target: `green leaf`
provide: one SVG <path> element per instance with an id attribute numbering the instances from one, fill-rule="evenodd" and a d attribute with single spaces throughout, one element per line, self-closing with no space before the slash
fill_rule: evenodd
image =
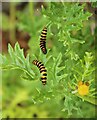
<path id="1" fill-rule="evenodd" d="M 5 56 L 4 56 L 0 54 L 0 65 L 5 64 L 7 62 L 8 62 Z"/>
<path id="2" fill-rule="evenodd" d="M 14 69 L 18 69 L 23 71 L 25 75 L 26 73 L 26 76 L 24 77 L 30 80 L 33 80 L 35 75 L 35 74 L 31 68 L 30 62 L 29 59 L 29 53 L 26 58 L 24 56 L 23 49 L 20 49 L 20 47 L 18 43 L 18 41 L 15 45 L 14 51 L 11 45 L 9 43 L 8 48 L 8 52 L 10 56 L 10 61 L 6 63 L 5 61 L 1 68 L 4 70 Z M 6 60 L 7 62 L 8 60 L 9 59 L 4 56 L 2 56 L 2 58 Z M 1 56 L 0 58 L 1 59 Z"/>
<path id="3" fill-rule="evenodd" d="M 62 53 L 59 53 L 59 54 L 56 60 L 56 67 L 58 67 L 62 61 Z"/>
<path id="4" fill-rule="evenodd" d="M 32 79 L 32 77 L 27 75 L 28 74 L 23 73 L 25 74 L 22 74 L 20 77 L 22 78 L 20 79 L 27 80 L 31 81 Z"/>
<path id="5" fill-rule="evenodd" d="M 57 80 L 59 81 L 67 77 L 69 75 L 67 74 L 63 74 L 59 76 L 57 76 Z"/>
<path id="6" fill-rule="evenodd" d="M 58 73 L 66 68 L 66 66 L 61 66 L 63 67 L 58 67 L 57 69 L 57 73 Z"/>
<path id="7" fill-rule="evenodd" d="M 15 62 L 15 58 L 13 57 L 15 57 L 13 49 L 11 45 L 9 43 L 8 45 L 8 52 L 11 58 L 11 62 L 14 63 Z"/>

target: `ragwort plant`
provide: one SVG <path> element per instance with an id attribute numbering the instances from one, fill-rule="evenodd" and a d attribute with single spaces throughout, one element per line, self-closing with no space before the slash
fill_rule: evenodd
<path id="1" fill-rule="evenodd" d="M 9 43 L 8 47 L 9 59 L 8 57 L 4 55 L 0 55 L 1 67 L 4 70 L 17 69 L 21 69 L 19 70 L 23 71 L 21 75 L 21 79 L 26 80 L 33 81 L 32 84 L 33 91 L 31 92 L 32 94 L 31 100 L 34 102 L 32 103 L 38 105 L 41 104 L 45 104 L 49 110 L 51 116 L 52 116 L 52 112 L 50 111 L 54 108 L 52 106 L 57 109 L 59 113 L 60 112 L 58 117 L 62 116 L 63 117 L 68 117 L 76 117 L 75 112 L 77 112 L 77 116 L 86 117 L 81 109 L 81 104 L 84 104 L 84 101 L 86 101 L 95 105 L 96 105 L 95 98 L 95 87 L 94 78 L 95 80 L 94 73 L 95 69 L 94 64 L 94 50 L 92 50 L 89 53 L 87 49 L 81 54 L 78 47 L 81 46 L 80 48 L 82 48 L 85 44 L 84 36 L 80 38 L 82 39 L 79 39 L 73 36 L 73 32 L 76 31 L 80 31 L 83 27 L 83 22 L 87 20 L 92 14 L 86 11 L 84 11 L 85 4 L 80 5 L 79 3 L 55 3 L 51 2 L 53 3 L 48 3 L 48 7 L 46 9 L 42 6 L 40 15 L 41 14 L 43 22 L 37 17 L 33 18 L 31 22 L 27 17 L 27 13 L 24 14 L 20 16 L 21 13 L 18 13 L 17 16 L 19 21 L 17 24 L 18 29 L 24 30 L 25 31 L 29 33 L 31 37 L 29 44 L 30 50 L 29 49 L 29 54 L 27 54 L 26 59 L 24 56 L 23 49 L 21 49 L 18 43 L 18 41 L 15 45 L 14 50 Z M 32 65 L 32 61 L 36 59 L 43 62 L 47 70 L 47 83 L 44 87 L 40 80 L 40 75 L 39 71 L 36 66 Z M 40 32 L 45 25 L 48 25 L 47 46 L 47 53 L 45 56 L 41 51 L 39 46 L 40 36 Z M 79 88 L 78 83 L 80 81 L 89 83 L 89 87 L 88 94 L 85 95 L 81 95 L 78 91 Z M 39 22 L 39 25 L 35 24 L 35 21 Z M 57 113 L 57 110 L 55 110 L 55 114 Z M 85 91 L 83 89 L 83 94 L 84 94 Z M 32 30 L 32 26 L 33 24 L 33 28 Z"/>

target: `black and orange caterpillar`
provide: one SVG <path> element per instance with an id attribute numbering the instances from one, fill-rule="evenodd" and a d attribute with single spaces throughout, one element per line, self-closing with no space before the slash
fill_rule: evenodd
<path id="1" fill-rule="evenodd" d="M 44 85 L 45 85 L 47 81 L 46 82 L 47 78 L 47 70 L 45 68 L 43 63 L 38 61 L 39 60 L 34 60 L 32 63 L 38 67 L 40 71 L 41 75 L 42 74 L 41 78 L 43 86 Z"/>
<path id="2" fill-rule="evenodd" d="M 40 47 L 43 53 L 46 54 L 47 53 L 46 44 L 46 39 L 47 31 L 47 27 L 44 27 L 41 33 L 40 42 Z"/>

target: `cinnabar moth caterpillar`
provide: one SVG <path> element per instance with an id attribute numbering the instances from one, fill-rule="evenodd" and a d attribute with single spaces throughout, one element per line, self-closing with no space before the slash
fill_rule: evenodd
<path id="1" fill-rule="evenodd" d="M 39 60 L 34 60 L 32 63 L 38 67 L 42 76 L 41 75 L 42 84 L 45 85 L 46 84 L 47 76 L 47 70 L 45 68 L 43 63 L 38 61 Z"/>
<path id="2" fill-rule="evenodd" d="M 46 54 L 47 53 L 46 44 L 46 39 L 47 31 L 47 27 L 44 27 L 41 33 L 40 42 L 40 47 L 43 53 Z"/>

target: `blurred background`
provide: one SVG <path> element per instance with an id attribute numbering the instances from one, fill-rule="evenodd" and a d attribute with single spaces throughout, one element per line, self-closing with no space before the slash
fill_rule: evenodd
<path id="1" fill-rule="evenodd" d="M 42 4 L 45 8 L 47 8 L 49 3 L 40 1 L 42 2 L 3 2 L 2 5 L 2 12 L 0 13 L 0 17 L 2 17 L 2 26 L 0 26 L 0 37 L 2 34 L 2 40 L 0 40 L 0 50 L 2 53 L 7 55 L 8 51 L 8 43 L 10 43 L 13 48 L 17 40 L 20 45 L 20 47 L 24 49 L 24 51 L 25 57 L 28 53 L 32 54 L 32 50 L 34 54 L 36 50 L 37 52 L 37 48 L 34 46 L 33 41 L 39 39 L 40 32 L 42 28 L 46 22 L 45 18 L 41 13 L 41 8 Z M 66 112 L 66 116 L 63 112 L 60 112 L 60 106 L 58 109 L 58 105 L 54 104 L 53 100 L 52 106 L 48 106 L 48 103 L 44 104 L 36 105 L 33 104 L 32 97 L 32 88 L 31 81 L 25 81 L 20 79 L 21 71 L 17 70 L 13 70 L 9 71 L 4 71 L 2 75 L 2 84 L 3 98 L 2 100 L 3 118 L 30 118 L 55 118 L 55 117 L 60 119 L 61 120 L 64 116 L 68 117 Z M 97 30 L 97 27 L 96 30 L 95 27 L 95 19 L 97 19 L 97 8 L 93 7 L 93 4 L 89 2 L 85 3 L 87 4 L 85 9 L 87 10 L 93 14 L 91 18 L 89 19 L 93 22 L 85 24 L 83 25 L 88 26 L 90 23 L 90 25 L 88 30 L 87 29 L 87 34 L 89 33 L 88 31 L 89 30 L 91 31 L 91 34 L 94 34 L 94 28 L 96 34 Z M 83 103 L 83 107 L 86 112 L 83 113 L 83 116 L 92 117 L 96 116 L 94 115 L 96 114 L 91 111 L 95 111 L 94 106 L 94 105 L 87 103 Z M 91 36 L 91 41 L 87 40 L 86 45 L 83 49 L 90 49 L 90 47 L 96 50 L 95 44 L 97 44 L 97 41 L 94 42 Z M 74 114 L 70 116 L 71 118 L 78 117 L 75 112 Z M 52 43 L 48 42 L 47 45 L 49 48 L 52 47 Z M 87 114 L 88 105 L 92 108 L 90 109 Z M 2 93 L 0 89 L 0 91 L 0 96 Z M 94 36 L 97 37 L 97 34 Z M 82 30 L 85 31 L 85 29 Z M 31 26 L 29 27 L 26 26 Z M 97 51 L 96 54 L 97 56 Z"/>

